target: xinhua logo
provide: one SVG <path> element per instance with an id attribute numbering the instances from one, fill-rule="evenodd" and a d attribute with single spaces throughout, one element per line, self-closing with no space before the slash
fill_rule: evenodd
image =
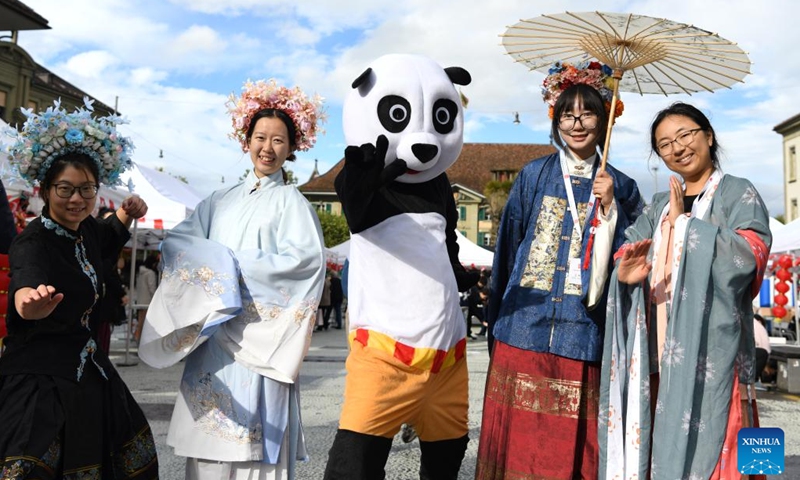
<path id="1" fill-rule="evenodd" d="M 743 474 L 754 474 L 771 475 L 782 474 L 784 470 L 784 431 L 779 428 L 742 428 L 738 434 L 737 463 L 739 472 Z"/>

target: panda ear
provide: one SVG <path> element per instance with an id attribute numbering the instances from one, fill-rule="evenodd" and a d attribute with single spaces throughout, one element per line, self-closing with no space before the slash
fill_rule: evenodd
<path id="1" fill-rule="evenodd" d="M 365 71 L 354 80 L 351 86 L 354 90 L 355 89 L 362 85 L 368 79 L 370 74 L 373 70 L 371 68 L 367 68 Z"/>
<path id="2" fill-rule="evenodd" d="M 471 84 L 471 77 L 468 71 L 460 67 L 448 67 L 443 70 L 454 84 L 463 85 L 465 86 Z"/>

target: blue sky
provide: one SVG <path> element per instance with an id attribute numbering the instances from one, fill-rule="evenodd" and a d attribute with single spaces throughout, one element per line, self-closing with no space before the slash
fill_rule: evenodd
<path id="1" fill-rule="evenodd" d="M 725 150 L 723 169 L 728 173 L 749 178 L 756 185 L 774 216 L 783 212 L 782 161 L 781 138 L 771 128 L 800 111 L 800 57 L 792 53 L 800 42 L 800 32 L 795 23 L 800 16 L 800 5 L 786 0 L 767 2 L 707 0 L 703 2 L 621 1 L 566 1 L 392 0 L 302 0 L 295 2 L 264 0 L 23 0 L 27 5 L 49 20 L 52 30 L 20 32 L 19 43 L 35 60 L 112 107 L 118 96 L 120 111 L 132 122 L 121 129 L 135 140 L 135 162 L 185 176 L 201 195 L 231 184 L 251 163 L 228 137 L 230 122 L 223 107 L 228 93 L 239 92 L 244 79 L 272 78 L 325 96 L 329 120 L 314 150 L 299 153 L 297 162 L 290 167 L 303 182 L 310 176 L 316 158 L 323 173 L 340 159 L 345 145 L 341 129 L 341 103 L 351 82 L 374 59 L 386 53 L 414 53 L 428 55 L 444 66 L 462 66 L 471 72 L 474 82 L 462 90 L 470 100 L 466 115 L 465 140 L 469 142 L 548 143 L 549 120 L 539 92 L 544 75 L 531 72 L 505 55 L 498 36 L 519 19 L 566 11 L 632 12 L 697 25 L 738 43 L 751 56 L 752 74 L 731 90 L 685 96 L 637 96 L 622 93 L 626 108 L 612 135 L 611 162 L 636 179 L 647 198 L 667 185 L 667 170 L 649 155 L 647 133 L 654 113 L 676 100 L 690 101 L 708 113 Z M 512 124 L 514 112 L 519 112 L 521 124 Z"/>

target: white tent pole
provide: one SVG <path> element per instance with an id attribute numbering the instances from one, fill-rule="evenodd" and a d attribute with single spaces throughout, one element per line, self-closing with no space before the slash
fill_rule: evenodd
<path id="1" fill-rule="evenodd" d="M 139 362 L 132 362 L 129 357 L 130 349 L 131 337 L 133 322 L 133 317 L 135 310 L 135 289 L 136 265 L 137 247 L 138 225 L 138 219 L 134 219 L 132 241 L 132 250 L 129 281 L 129 304 L 125 344 L 125 353 L 124 362 L 116 364 L 119 366 L 135 366 Z"/>

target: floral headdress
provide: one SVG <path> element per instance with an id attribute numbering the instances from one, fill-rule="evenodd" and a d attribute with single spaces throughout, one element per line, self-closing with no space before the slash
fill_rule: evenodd
<path id="1" fill-rule="evenodd" d="M 317 132 L 324 132 L 317 124 L 326 121 L 326 116 L 322 108 L 322 97 L 315 95 L 309 99 L 297 86 L 292 89 L 278 85 L 274 78 L 268 81 L 260 80 L 253 82 L 247 79 L 242 88 L 242 94 L 238 98 L 232 93 L 226 103 L 227 108 L 232 118 L 233 131 L 228 137 L 239 141 L 244 152 L 248 152 L 247 133 L 253 115 L 263 109 L 269 108 L 283 111 L 290 117 L 294 124 L 296 133 L 295 138 L 296 150 L 307 151 L 315 144 Z"/>
<path id="2" fill-rule="evenodd" d="M 613 116 L 610 111 L 613 94 L 613 81 L 611 68 L 598 62 L 590 62 L 586 61 L 576 66 L 566 62 L 556 62 L 549 70 L 549 74 L 543 82 L 542 92 L 544 101 L 549 104 L 549 117 L 553 118 L 555 104 L 563 91 L 575 84 L 586 84 L 596 89 L 604 100 L 606 112 L 613 118 L 621 116 L 624 110 L 624 103 L 618 98 Z"/>
<path id="3" fill-rule="evenodd" d="M 17 140 L 8 149 L 11 164 L 18 170 L 20 175 L 29 183 L 42 182 L 49 168 L 57 158 L 70 153 L 85 154 L 93 160 L 98 168 L 99 175 L 98 182 L 111 186 L 120 184 L 120 174 L 132 166 L 130 155 L 133 150 L 133 145 L 129 138 L 119 135 L 116 130 L 116 125 L 127 122 L 116 115 L 96 118 L 92 117 L 92 100 L 85 96 L 83 106 L 70 113 L 61 108 L 60 100 L 54 101 L 54 105 L 40 113 L 35 113 L 30 109 L 20 109 L 27 118 L 20 133 L 10 127 L 7 133 Z"/>

